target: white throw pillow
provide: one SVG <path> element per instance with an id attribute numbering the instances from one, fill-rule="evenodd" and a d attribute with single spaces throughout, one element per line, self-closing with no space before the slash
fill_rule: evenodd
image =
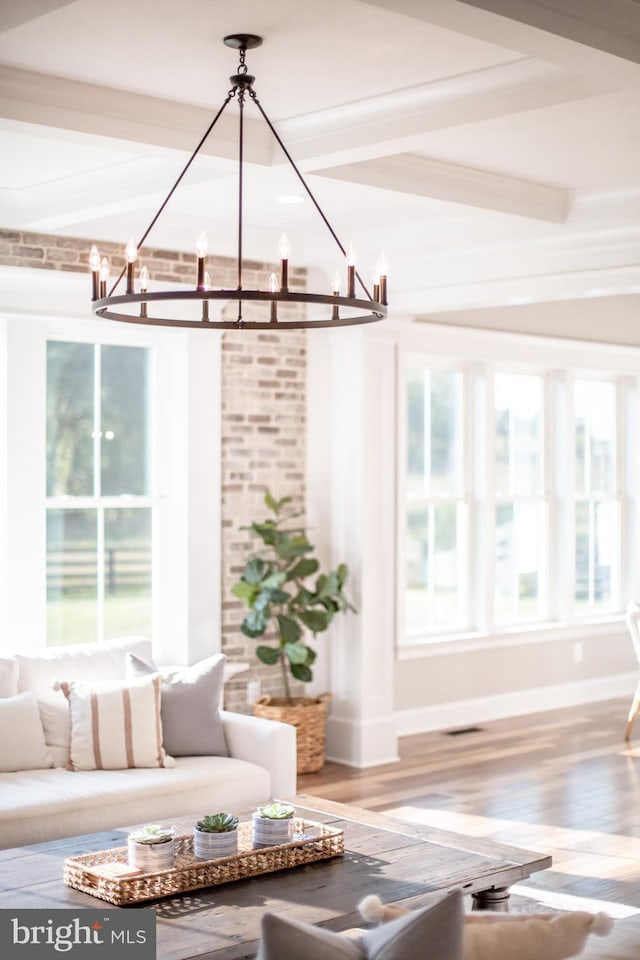
<path id="1" fill-rule="evenodd" d="M 612 919 L 603 913 L 594 914 L 574 911 L 552 915 L 524 915 L 511 917 L 498 914 L 472 914 L 466 918 L 464 938 L 464 960 L 525 960 L 564 960 L 571 957 L 577 957 L 583 950 L 590 933 L 606 937 L 614 927 Z"/>
<path id="2" fill-rule="evenodd" d="M 9 697 L 0 698 L 0 772 L 14 772 L 25 770 L 49 768 L 53 766 L 53 756 L 46 744 L 36 697 L 31 693 L 27 692 Z"/>
<path id="3" fill-rule="evenodd" d="M 16 659 L 12 657 L 0 658 L 0 698 L 15 696 L 18 692 L 18 665 Z"/>
<path id="4" fill-rule="evenodd" d="M 131 651 L 144 658 L 151 656 L 151 645 L 148 640 L 138 637 L 129 637 L 116 640 L 97 643 L 45 648 L 15 655 L 19 671 L 17 692 L 32 691 L 37 697 L 47 744 L 53 749 L 56 764 L 63 765 L 67 762 L 70 739 L 69 710 L 63 694 L 53 688 L 53 682 L 60 678 L 77 681 L 125 679 L 125 661 L 127 653 Z"/>
<path id="5" fill-rule="evenodd" d="M 156 675 L 130 681 L 112 680 L 91 682 L 77 681 L 55 681 L 55 689 L 61 689 L 69 703 L 71 726 L 70 756 L 67 765 L 69 770 L 124 769 L 139 767 L 166 767 L 175 765 L 175 761 L 163 749 L 160 710 L 160 678 Z"/>

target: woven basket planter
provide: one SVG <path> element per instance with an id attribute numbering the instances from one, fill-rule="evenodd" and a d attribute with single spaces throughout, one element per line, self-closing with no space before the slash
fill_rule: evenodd
<path id="1" fill-rule="evenodd" d="M 326 721 L 327 705 L 333 697 L 329 692 L 315 698 L 295 697 L 290 700 L 264 695 L 253 703 L 253 712 L 255 716 L 288 723 L 296 727 L 297 733 L 297 773 L 302 774 L 319 772 L 323 768 L 325 761 Z"/>

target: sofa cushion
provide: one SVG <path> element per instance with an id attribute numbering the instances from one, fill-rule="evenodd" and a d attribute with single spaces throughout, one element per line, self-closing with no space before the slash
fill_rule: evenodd
<path id="1" fill-rule="evenodd" d="M 127 675 L 135 677 L 157 674 L 162 677 L 161 708 L 164 747 L 171 756 L 227 756 L 228 752 L 219 706 L 224 679 L 225 656 L 219 653 L 192 666 L 160 671 L 151 663 L 130 652 L 126 662 Z"/>
<path id="2" fill-rule="evenodd" d="M 265 801 L 272 794 L 268 770 L 253 763 L 229 757 L 186 757 L 177 759 L 175 768 L 147 768 L 107 771 L 102 770 L 70 772 L 61 768 L 0 774 L 0 848 L 31 844 L 63 837 L 192 815 L 194 821 L 219 810 L 239 811 Z M 109 845 L 115 846 L 126 843 L 126 839 L 113 836 Z M 85 852 L 81 843 L 75 850 L 76 854 Z"/>
<path id="3" fill-rule="evenodd" d="M 68 758 L 70 735 L 69 707 L 62 692 L 54 690 L 52 685 L 55 680 L 96 680 L 121 679 L 125 677 L 125 661 L 127 652 L 131 651 L 144 658 L 151 656 L 151 643 L 142 637 L 129 637 L 103 643 L 46 648 L 25 654 L 17 654 L 15 658 L 18 666 L 18 692 L 32 691 L 38 700 L 46 742 L 51 747 L 56 765 L 64 765 Z"/>
<path id="4" fill-rule="evenodd" d="M 167 755 L 162 745 L 162 727 L 160 715 L 160 694 L 161 680 L 157 674 L 135 680 L 69 681 L 55 681 L 69 702 L 71 722 L 70 758 L 66 767 L 70 770 L 110 770 L 143 767 L 164 767 L 173 765 L 173 758 Z"/>
<path id="5" fill-rule="evenodd" d="M 408 960 L 413 957 L 428 960 L 462 960 L 463 898 L 459 889 L 432 900 L 429 905 L 367 932 L 357 941 L 339 934 L 273 914 L 266 914 L 262 921 L 262 935 L 258 960 L 325 960 Z"/>
<path id="6" fill-rule="evenodd" d="M 15 696 L 18 692 L 18 663 L 14 657 L 0 658 L 0 698 Z"/>
<path id="7" fill-rule="evenodd" d="M 36 697 L 30 691 L 13 696 L 0 698 L 0 731 L 4 732 L 0 739 L 0 772 L 6 772 L 48 768 L 53 766 L 53 756 L 46 744 Z"/>

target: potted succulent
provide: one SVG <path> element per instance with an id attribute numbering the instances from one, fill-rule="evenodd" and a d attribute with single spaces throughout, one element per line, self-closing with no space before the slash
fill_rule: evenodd
<path id="1" fill-rule="evenodd" d="M 131 832 L 128 836 L 128 861 L 130 866 L 146 872 L 169 869 L 173 866 L 175 854 L 175 829 L 157 824 L 149 824 Z"/>
<path id="2" fill-rule="evenodd" d="M 290 496 L 277 500 L 267 491 L 263 501 L 272 515 L 245 528 L 264 545 L 247 558 L 240 580 L 232 587 L 232 592 L 248 609 L 240 630 L 253 640 L 275 630 L 275 642 L 257 645 L 256 654 L 261 663 L 280 669 L 283 697 L 262 697 L 253 706 L 254 714 L 288 722 L 296 726 L 298 734 L 298 772 L 306 773 L 319 771 L 324 763 L 326 707 L 330 694 L 315 698 L 292 695 L 290 679 L 307 683 L 313 679 L 313 669 L 316 653 L 306 641 L 306 632 L 316 635 L 327 630 L 336 614 L 355 610 L 344 592 L 349 570 L 344 563 L 326 573 L 319 572 L 319 562 L 313 555 L 314 547 L 309 541 L 305 528 L 295 523 L 296 515 L 286 509 Z"/>
<path id="3" fill-rule="evenodd" d="M 235 855 L 238 849 L 238 817 L 230 813 L 222 812 L 215 814 L 207 815 L 197 822 L 193 829 L 194 851 L 195 858 L 206 860 Z"/>
<path id="4" fill-rule="evenodd" d="M 253 816 L 253 843 L 254 847 L 272 846 L 287 842 L 291 837 L 293 821 L 295 810 L 294 806 L 275 801 L 267 805 L 259 806 Z"/>

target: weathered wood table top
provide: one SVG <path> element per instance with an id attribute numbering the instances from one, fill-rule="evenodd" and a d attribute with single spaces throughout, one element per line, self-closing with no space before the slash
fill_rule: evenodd
<path id="1" fill-rule="evenodd" d="M 269 911 L 339 931 L 361 924 L 356 904 L 367 894 L 377 893 L 383 901 L 418 907 L 426 894 L 460 887 L 472 894 L 508 887 L 551 865 L 550 857 L 502 844 L 400 822 L 368 811 L 312 797 L 290 798 L 300 816 L 344 830 L 345 856 L 134 906 L 119 908 L 62 884 L 64 858 L 125 845 L 127 828 L 0 851 L 0 908 L 65 908 L 136 909 L 153 906 L 157 916 L 157 960 L 240 960 L 256 955 L 262 913 Z M 195 818 L 171 821 L 180 832 L 189 832 Z M 240 818 L 250 819 L 250 812 Z"/>

